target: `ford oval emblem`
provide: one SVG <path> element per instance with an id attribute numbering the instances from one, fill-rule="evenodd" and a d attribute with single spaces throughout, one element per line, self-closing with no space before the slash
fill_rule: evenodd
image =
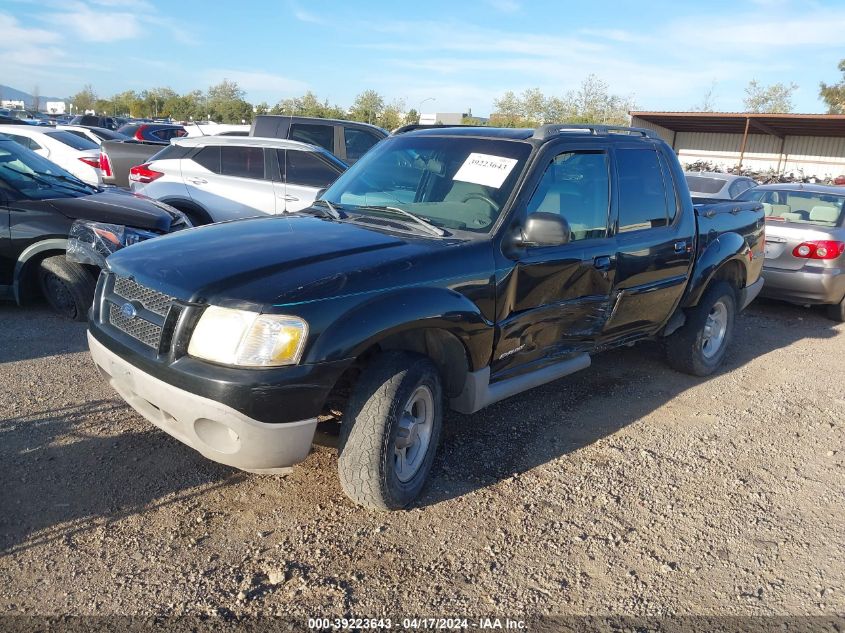
<path id="1" fill-rule="evenodd" d="M 134 319 L 137 315 L 137 311 L 135 307 L 132 303 L 124 303 L 121 308 L 121 314 L 128 319 Z"/>

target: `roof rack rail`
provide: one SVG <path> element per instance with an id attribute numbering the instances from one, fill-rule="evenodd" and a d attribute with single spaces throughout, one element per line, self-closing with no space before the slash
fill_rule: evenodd
<path id="1" fill-rule="evenodd" d="M 572 132 L 588 132 L 592 135 L 627 134 L 632 135 L 638 135 L 649 138 L 660 138 L 657 133 L 649 129 L 630 127 L 599 124 L 574 124 L 560 123 L 558 124 L 548 124 L 537 127 L 534 131 L 532 138 L 538 140 L 545 140 L 563 133 Z"/>

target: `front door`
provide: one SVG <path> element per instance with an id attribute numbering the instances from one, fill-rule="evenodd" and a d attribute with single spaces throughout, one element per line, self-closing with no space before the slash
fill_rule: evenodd
<path id="1" fill-rule="evenodd" d="M 568 144 L 546 154 L 546 167 L 522 213 L 523 219 L 533 213 L 557 213 L 568 222 L 571 232 L 570 243 L 560 246 L 523 249 L 500 295 L 500 330 L 492 361 L 492 374 L 498 375 L 563 358 L 572 354 L 592 350 L 607 318 L 613 277 L 614 240 L 609 231 L 611 181 L 609 148 L 594 144 L 581 148 Z"/>
<path id="2" fill-rule="evenodd" d="M 290 150 L 277 150 L 279 164 L 285 166 L 284 177 L 284 191 L 282 196 L 285 212 L 291 212 L 299 211 L 308 207 L 312 204 L 320 190 L 329 186 L 340 174 L 340 170 L 326 161 L 317 152 L 288 149 Z"/>

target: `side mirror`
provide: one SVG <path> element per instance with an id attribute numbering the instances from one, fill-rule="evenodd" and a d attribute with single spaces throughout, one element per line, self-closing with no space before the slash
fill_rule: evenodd
<path id="1" fill-rule="evenodd" d="M 322 195 L 326 192 L 328 188 L 327 187 L 323 187 L 316 192 L 315 199 L 316 200 L 320 199 Z"/>
<path id="2" fill-rule="evenodd" d="M 521 248 L 531 248 L 557 246 L 561 246 L 569 243 L 571 238 L 571 231 L 568 221 L 558 214 L 545 212 L 537 212 L 529 215 L 523 228 L 517 231 L 514 237 L 514 246 Z"/>

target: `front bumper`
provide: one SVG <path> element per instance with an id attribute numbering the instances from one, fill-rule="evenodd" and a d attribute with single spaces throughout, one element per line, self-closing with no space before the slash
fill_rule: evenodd
<path id="1" fill-rule="evenodd" d="M 766 280 L 765 290 L 761 293 L 765 296 L 795 303 L 808 304 L 836 304 L 842 301 L 845 291 L 845 270 L 838 268 L 827 268 L 806 266 L 799 270 L 787 270 L 768 267 L 764 267 L 763 274 Z"/>
<path id="2" fill-rule="evenodd" d="M 230 407 L 171 385 L 139 369 L 108 349 L 89 332 L 88 341 L 93 360 L 106 377 L 111 386 L 141 415 L 158 427 L 211 460 L 250 472 L 271 473 L 284 473 L 308 456 L 317 423 L 317 418 L 281 423 L 266 423 L 253 419 Z"/>

